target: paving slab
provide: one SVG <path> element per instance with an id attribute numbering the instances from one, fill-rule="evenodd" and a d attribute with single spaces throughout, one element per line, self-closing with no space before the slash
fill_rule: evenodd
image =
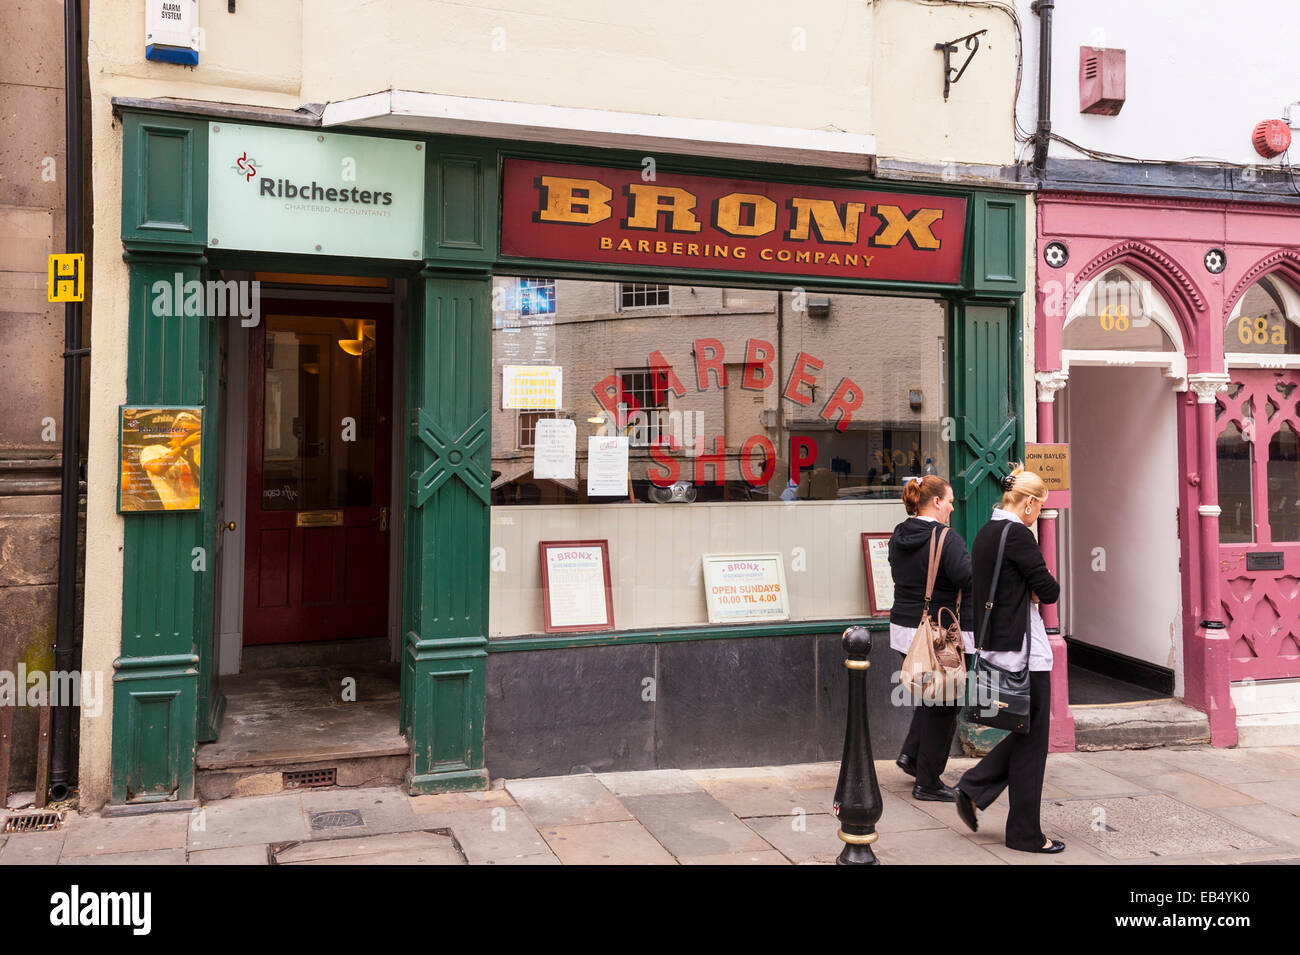
<path id="1" fill-rule="evenodd" d="M 187 862 L 184 848 L 161 849 L 120 852 L 98 855 L 69 856 L 65 854 L 60 857 L 59 865 L 183 865 Z"/>
<path id="2" fill-rule="evenodd" d="M 1275 806 L 1264 803 L 1250 805 L 1219 807 L 1212 809 L 1213 813 L 1242 828 L 1273 841 L 1300 848 L 1300 817 Z"/>
<path id="3" fill-rule="evenodd" d="M 1275 848 L 1275 843 L 1227 822 L 1221 817 L 1184 804 L 1164 793 L 1147 793 L 1138 795 L 1083 798 L 1045 802 L 1042 808 L 1043 828 L 1062 831 L 1064 840 L 1080 839 L 1116 861 L 1131 862 L 1155 857 L 1198 855 L 1235 849 Z"/>
<path id="4" fill-rule="evenodd" d="M 935 821 L 977 844 L 995 843 L 1003 844 L 1005 840 L 1005 829 L 1009 806 L 1008 798 L 1005 792 L 986 809 L 977 811 L 978 830 L 972 832 L 961 820 L 956 811 L 955 803 L 947 803 L 913 800 L 906 796 L 903 797 L 921 812 L 932 817 Z"/>
<path id="5" fill-rule="evenodd" d="M 1026 852 L 1009 848 L 1004 843 L 1004 839 L 1000 838 L 997 842 L 984 844 L 983 848 L 1002 861 L 1012 865 L 1113 865 L 1115 861 L 1077 840 L 1065 839 L 1066 849 L 1060 853 L 1052 854 Z"/>
<path id="6" fill-rule="evenodd" d="M 492 807 L 483 809 L 421 814 L 421 820 L 426 828 L 448 828 L 454 835 L 470 864 L 556 864 L 558 861 L 525 813 L 518 807 Z"/>
<path id="7" fill-rule="evenodd" d="M 561 863 L 568 865 L 676 865 L 676 861 L 641 824 L 635 821 L 617 821 L 561 827 L 544 827 L 538 830 Z"/>
<path id="8" fill-rule="evenodd" d="M 1264 802 L 1300 816 L 1300 778 L 1292 779 L 1236 784 L 1236 789 L 1260 802 Z"/>
<path id="9" fill-rule="evenodd" d="M 922 804 L 913 801 L 909 795 L 882 790 L 883 813 L 876 826 L 877 831 L 883 833 L 908 831 L 922 829 L 944 828 L 946 823 L 919 808 Z"/>
<path id="10" fill-rule="evenodd" d="M 437 833 L 414 831 L 300 843 L 280 850 L 275 856 L 275 865 L 307 864 L 465 864 L 450 836 Z"/>
<path id="11" fill-rule="evenodd" d="M 1085 763 L 1124 778 L 1137 779 L 1153 775 L 1182 771 L 1186 768 L 1180 763 L 1163 760 L 1160 755 L 1165 751 L 1158 749 L 1147 749 L 1143 750 L 1109 750 L 1085 752 L 1069 754 Z"/>
<path id="12" fill-rule="evenodd" d="M 880 838 L 872 847 L 874 852 L 881 863 L 899 865 L 998 865 L 1004 863 L 986 848 L 967 839 L 947 828 L 935 829 L 923 829 L 894 833 Z"/>
<path id="13" fill-rule="evenodd" d="M 203 807 L 199 816 L 192 821 L 189 831 L 188 849 L 197 850 L 304 840 L 308 838 L 307 826 L 302 811 L 299 793 L 222 800 Z"/>
<path id="14" fill-rule="evenodd" d="M 832 790 L 837 786 L 840 766 L 839 761 L 785 765 L 773 768 L 773 775 L 788 785 L 801 789 L 814 788 L 828 788 Z"/>
<path id="15" fill-rule="evenodd" d="M 1076 797 L 1126 794 L 1146 791 L 1146 787 L 1134 781 L 1103 770 L 1074 755 L 1050 753 L 1046 765 L 1045 781 Z"/>
<path id="16" fill-rule="evenodd" d="M 669 769 L 637 772 L 597 773 L 597 778 L 616 797 L 694 792 L 701 791 L 701 786 L 695 779 L 680 769 Z"/>
<path id="17" fill-rule="evenodd" d="M 771 848 L 766 842 L 706 792 L 650 795 L 624 798 L 623 802 L 641 824 L 676 858 L 723 855 L 740 852 L 753 852 Z"/>
<path id="18" fill-rule="evenodd" d="M 455 793 L 415 796 L 408 796 L 412 810 L 418 815 L 426 813 L 440 813 L 505 806 L 516 806 L 515 802 L 508 792 L 503 789 L 474 792 Z"/>
<path id="19" fill-rule="evenodd" d="M 777 775 L 760 779 L 706 779 L 700 781 L 701 787 L 736 816 L 742 818 L 765 816 L 790 817 L 797 808 L 806 813 L 810 811 L 829 811 L 833 799 L 824 803 L 808 798 L 812 790 L 799 790 L 785 783 Z"/>
<path id="20" fill-rule="evenodd" d="M 769 849 L 747 852 L 681 858 L 679 862 L 683 865 L 791 865 L 790 861 L 778 851 Z"/>
<path id="21" fill-rule="evenodd" d="M 713 768 L 683 770 L 686 775 L 698 782 L 705 779 L 758 779 L 776 776 L 777 772 L 775 767 L 721 767 Z"/>
<path id="22" fill-rule="evenodd" d="M 0 865 L 51 865 L 56 864 L 67 834 L 66 830 L 30 833 L 12 833 L 0 851 Z"/>
<path id="23" fill-rule="evenodd" d="M 1182 802 L 1202 808 L 1214 808 L 1224 806 L 1245 805 L 1262 801 L 1240 790 L 1224 786 L 1191 772 L 1171 772 L 1147 777 L 1141 780 L 1149 789 L 1166 792 Z M 1252 785 L 1275 785 L 1271 784 L 1247 784 Z"/>
<path id="24" fill-rule="evenodd" d="M 131 817 L 106 817 L 90 816 L 80 818 L 77 823 L 69 827 L 62 853 L 63 857 L 185 848 L 189 823 L 193 817 L 191 813 L 179 812 L 165 812 Z"/>
<path id="25" fill-rule="evenodd" d="M 409 797 L 397 790 L 385 788 L 352 789 L 303 791 L 301 795 L 302 810 L 306 818 L 311 840 L 346 839 L 427 828 L 412 809 Z M 363 825 L 334 828 L 313 828 L 313 814 L 356 810 L 362 819 Z"/>
<path id="26" fill-rule="evenodd" d="M 1236 787 L 1243 783 L 1272 781 L 1292 777 L 1296 771 L 1291 757 L 1275 748 L 1255 748 L 1236 749 L 1197 747 L 1185 749 L 1166 749 L 1159 751 L 1160 762 L 1170 763 L 1181 770 L 1196 773 L 1224 785 Z"/>
<path id="27" fill-rule="evenodd" d="M 875 761 L 877 781 L 882 790 L 887 789 L 891 791 L 910 791 L 915 784 L 915 778 L 905 773 L 893 760 Z"/>
<path id="28" fill-rule="evenodd" d="M 191 851 L 188 855 L 188 863 L 192 865 L 269 865 L 267 845 L 250 845 L 217 849 Z"/>
<path id="29" fill-rule="evenodd" d="M 837 818 L 828 814 L 809 814 L 801 819 L 773 817 L 750 819 L 747 824 L 791 862 L 797 864 L 814 862 L 833 863 L 845 844 L 838 838 L 839 824 Z"/>
<path id="30" fill-rule="evenodd" d="M 576 775 L 535 779 L 509 780 L 505 789 L 538 827 L 558 827 L 603 822 L 632 820 L 632 815 L 594 774 Z"/>

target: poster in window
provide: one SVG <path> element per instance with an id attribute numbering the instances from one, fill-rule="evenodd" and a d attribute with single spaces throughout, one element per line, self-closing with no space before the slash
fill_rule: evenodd
<path id="1" fill-rule="evenodd" d="M 119 512 L 192 511 L 200 509 L 202 414 L 202 407 L 122 407 L 120 423 L 120 461 Z"/>
<path id="2" fill-rule="evenodd" d="M 575 541 L 543 541 L 539 543 L 545 632 L 601 631 L 614 629 L 614 622 L 608 540 L 579 540 Z"/>
<path id="3" fill-rule="evenodd" d="M 789 620 L 788 591 L 786 585 L 782 555 L 777 552 L 746 555 L 703 555 L 702 562 L 709 623 L 732 623 Z"/>
<path id="4" fill-rule="evenodd" d="M 576 424 L 572 420 L 560 418 L 543 418 L 536 421 L 534 437 L 534 459 L 533 478 L 557 480 L 576 479 Z"/>
<path id="5" fill-rule="evenodd" d="M 866 574 L 869 610 L 871 616 L 887 616 L 891 611 L 894 598 L 892 572 L 888 558 L 888 546 L 892 533 L 862 533 L 861 538 Z"/>
<path id="6" fill-rule="evenodd" d="M 629 492 L 629 439 L 625 436 L 606 437 L 588 436 L 587 493 L 589 497 L 606 496 L 627 497 Z"/>

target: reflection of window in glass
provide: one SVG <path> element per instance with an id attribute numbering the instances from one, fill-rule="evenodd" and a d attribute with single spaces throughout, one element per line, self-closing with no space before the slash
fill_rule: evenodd
<path id="1" fill-rule="evenodd" d="M 1219 436 L 1217 442 L 1217 463 L 1219 505 L 1221 509 L 1219 524 L 1221 543 L 1249 543 L 1253 541 L 1252 483 L 1251 444 L 1245 440 L 1235 422 L 1229 422 Z"/>
<path id="2" fill-rule="evenodd" d="M 1300 331 L 1294 323 L 1288 319 L 1288 310 L 1286 302 L 1288 290 L 1275 280 L 1265 278 L 1253 285 L 1243 296 L 1238 315 L 1230 319 L 1225 329 L 1225 352 L 1288 355 L 1300 354 Z"/>
<path id="3" fill-rule="evenodd" d="M 519 289 L 519 311 L 521 316 L 554 315 L 556 308 L 556 288 L 554 279 L 539 279 L 521 278 Z"/>
<path id="4" fill-rule="evenodd" d="M 1270 441 L 1268 463 L 1268 509 L 1272 540 L 1276 542 L 1300 540 L 1300 443 L 1290 422 L 1284 422 Z"/>
<path id="5" fill-rule="evenodd" d="M 665 284 L 633 283 L 619 283 L 618 289 L 619 310 L 649 307 L 662 307 L 670 305 L 670 287 Z"/>
<path id="6" fill-rule="evenodd" d="M 541 419 L 555 417 L 554 413 L 549 411 L 519 411 L 517 421 L 517 449 L 529 449 L 535 447 L 535 439 L 537 423 Z"/>
<path id="7" fill-rule="evenodd" d="M 629 446 L 634 447 L 648 447 L 659 433 L 668 436 L 669 428 L 665 416 L 668 410 L 666 392 L 661 382 L 657 396 L 651 369 L 620 369 L 617 374 L 622 384 L 622 400 L 627 403 Z"/>
<path id="8" fill-rule="evenodd" d="M 1090 293 L 1086 309 L 1067 324 L 1063 332 L 1062 347 L 1071 350 L 1118 350 L 1164 352 L 1177 351 L 1176 346 L 1154 317 L 1154 309 L 1163 305 L 1157 291 L 1144 281 L 1135 281 L 1119 270 L 1111 270 L 1095 283 Z"/>

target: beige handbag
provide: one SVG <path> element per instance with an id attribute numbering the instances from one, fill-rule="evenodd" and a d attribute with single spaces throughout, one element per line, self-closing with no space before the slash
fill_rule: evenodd
<path id="1" fill-rule="evenodd" d="M 924 606 L 919 626 L 904 660 L 900 680 L 916 699 L 931 705 L 956 705 L 963 700 L 966 678 L 962 639 L 959 620 L 960 591 L 957 600 L 957 614 L 947 608 L 941 608 L 936 622 L 929 609 L 944 540 L 951 529 L 945 528 L 940 536 L 936 528 L 931 540 Z M 942 626 L 943 612 L 948 612 L 952 620 L 946 628 Z"/>

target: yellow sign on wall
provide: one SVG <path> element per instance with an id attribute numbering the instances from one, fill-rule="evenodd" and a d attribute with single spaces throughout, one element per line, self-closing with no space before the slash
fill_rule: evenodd
<path id="1" fill-rule="evenodd" d="M 77 302 L 84 301 L 85 284 L 85 255 L 80 253 L 55 253 L 48 256 L 48 288 L 47 297 L 49 302 Z"/>

